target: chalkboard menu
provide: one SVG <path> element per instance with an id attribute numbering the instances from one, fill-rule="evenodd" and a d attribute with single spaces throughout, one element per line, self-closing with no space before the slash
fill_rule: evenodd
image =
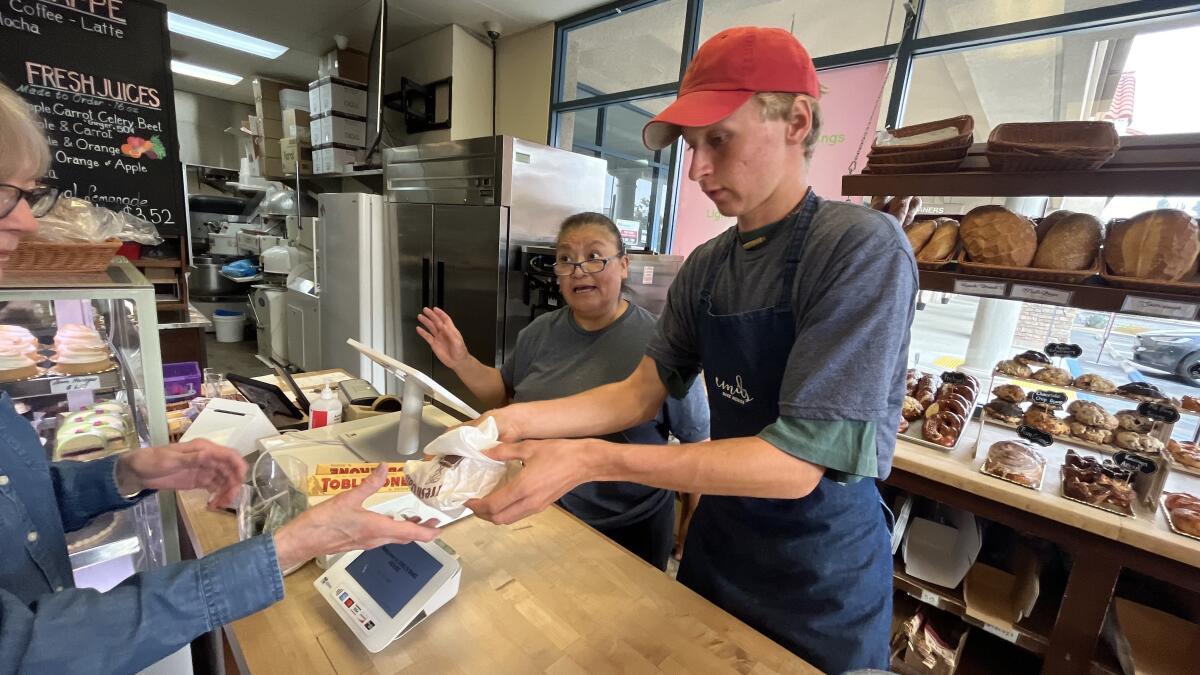
<path id="1" fill-rule="evenodd" d="M 0 5 L 0 79 L 23 96 L 42 117 L 51 148 L 52 166 L 44 181 L 72 195 L 111 209 L 128 211 L 156 225 L 162 234 L 180 233 L 186 223 L 176 129 L 165 6 L 147 0 L 4 0 Z"/>

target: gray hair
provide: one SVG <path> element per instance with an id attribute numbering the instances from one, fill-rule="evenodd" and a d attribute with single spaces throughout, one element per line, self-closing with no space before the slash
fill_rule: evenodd
<path id="1" fill-rule="evenodd" d="M 41 122 L 27 103 L 11 89 L 0 83 L 0 182 L 21 182 L 41 178 L 46 172 L 50 163 L 50 153 Z"/>

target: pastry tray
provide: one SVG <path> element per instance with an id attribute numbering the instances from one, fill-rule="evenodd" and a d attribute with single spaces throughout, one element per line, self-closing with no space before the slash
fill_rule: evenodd
<path id="1" fill-rule="evenodd" d="M 1040 491 L 1044 482 L 1045 474 L 1045 465 L 1043 465 L 1041 475 L 1038 480 L 1036 486 L 1030 486 L 1000 475 L 989 472 L 985 470 L 986 462 L 986 454 L 984 464 L 980 466 L 979 472 L 984 475 L 1010 483 L 1019 487 L 1036 491 Z"/>
<path id="2" fill-rule="evenodd" d="M 1166 508 L 1165 502 L 1166 494 L 1160 496 L 1160 504 L 1162 507 L 1164 516 L 1172 532 L 1178 535 L 1200 541 L 1200 537 L 1182 531 L 1176 528 L 1170 513 L 1170 510 Z"/>
<path id="3" fill-rule="evenodd" d="M 1065 499 L 1123 517 L 1132 518 L 1136 516 L 1132 513 L 1126 513 L 1113 508 L 1084 501 L 1067 495 L 1064 488 L 1065 478 L 1060 484 L 1060 495 Z"/>
<path id="4" fill-rule="evenodd" d="M 1191 475 L 1200 476 L 1200 468 L 1194 468 L 1176 461 L 1167 449 L 1164 454 L 1167 456 L 1168 463 L 1171 470 Z"/>
<path id="5" fill-rule="evenodd" d="M 977 407 L 976 402 L 971 402 L 971 413 L 968 417 L 954 445 L 950 447 L 944 446 L 927 440 L 920 434 L 925 420 L 924 416 L 910 422 L 908 430 L 902 433 L 897 433 L 897 438 L 905 440 L 926 447 L 948 453 L 958 450 L 963 442 L 966 435 L 965 430 L 974 417 L 974 412 Z"/>
<path id="6" fill-rule="evenodd" d="M 1069 434 L 1063 435 L 1051 435 L 1055 440 L 1111 455 L 1119 452 L 1128 451 L 1118 446 L 1099 444 L 1076 437 Z M 994 418 L 984 408 L 982 418 L 987 424 L 1008 428 L 1014 430 L 1021 425 L 1013 424 Z"/>
<path id="7" fill-rule="evenodd" d="M 91 390 L 95 392 L 113 391 L 119 389 L 122 385 L 120 372 L 114 362 L 114 366 L 102 372 L 86 375 L 61 375 L 49 371 L 45 371 L 37 377 L 13 382 L 0 382 L 0 392 L 7 392 L 13 400 L 41 396 L 46 396 L 58 394 L 55 390 L 54 383 L 75 378 L 84 378 L 93 377 L 98 378 L 97 386 Z"/>
<path id="8" fill-rule="evenodd" d="M 1060 385 L 1048 383 L 1028 377 L 1022 377 L 1006 374 L 994 369 L 992 375 L 993 379 L 1003 379 L 1008 381 L 1019 382 L 1035 385 L 1048 390 L 1059 391 L 1067 391 L 1109 399 L 1126 401 L 1132 403 L 1133 407 L 1145 401 L 1117 393 L 1104 393 L 1075 387 L 1071 385 Z M 1183 408 L 1172 401 L 1164 402 L 1176 408 L 1181 416 L 1191 416 L 1200 417 L 1200 412 L 1191 411 Z M 1164 401 L 1157 401 L 1163 403 Z"/>

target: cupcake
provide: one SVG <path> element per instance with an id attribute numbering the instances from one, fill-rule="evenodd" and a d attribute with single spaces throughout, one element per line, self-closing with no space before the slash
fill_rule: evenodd
<path id="1" fill-rule="evenodd" d="M 111 359 L 109 348 L 95 329 L 77 324 L 66 324 L 61 327 L 55 337 L 54 342 L 56 352 L 54 369 L 58 374 L 75 375 L 101 372 L 111 369 L 114 365 Z"/>

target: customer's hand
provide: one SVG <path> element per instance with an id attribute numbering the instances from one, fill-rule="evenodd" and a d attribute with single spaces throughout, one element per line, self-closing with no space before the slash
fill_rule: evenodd
<path id="1" fill-rule="evenodd" d="M 281 570 L 286 570 L 317 556 L 356 550 L 365 550 L 392 543 L 408 543 L 415 540 L 429 542 L 437 537 L 436 521 L 396 521 L 391 517 L 370 511 L 362 507 L 364 501 L 383 487 L 387 478 L 387 463 L 382 463 L 358 487 L 335 496 L 327 501 L 305 511 L 274 533 L 277 558 Z"/>
<path id="2" fill-rule="evenodd" d="M 117 485 L 121 494 L 130 494 L 146 489 L 188 489 L 203 488 L 210 493 L 209 507 L 223 507 L 232 504 L 247 474 L 247 464 L 236 450 L 202 439 L 164 446 L 165 447 L 143 448 L 122 455 L 117 464 Z"/>
<path id="3" fill-rule="evenodd" d="M 591 480 L 589 459 L 602 453 L 602 449 L 594 445 L 606 443 L 593 439 L 556 439 L 505 443 L 486 451 L 487 456 L 500 461 L 521 460 L 525 466 L 513 479 L 484 498 L 471 500 L 465 503 L 477 516 L 497 524 L 509 524 L 544 510 L 565 494 L 582 483 Z"/>
<path id="4" fill-rule="evenodd" d="M 441 363 L 452 370 L 457 370 L 470 356 L 462 336 L 447 313 L 439 308 L 430 308 L 426 307 L 417 318 L 421 325 L 416 328 L 417 332 L 430 346 L 434 354 Z"/>

